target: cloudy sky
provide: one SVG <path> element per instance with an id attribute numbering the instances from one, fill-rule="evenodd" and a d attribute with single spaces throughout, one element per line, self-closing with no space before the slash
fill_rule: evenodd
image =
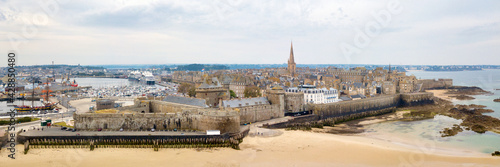
<path id="1" fill-rule="evenodd" d="M 473 1 L 469 0 L 380 0 L 375 2 L 371 0 L 322 0 L 309 1 L 303 0 L 215 0 L 209 1 L 179 0 L 163 1 L 89 0 L 81 1 L 59 0 L 42 0 L 40 4 L 38 0 L 0 0 L 0 52 L 6 56 L 9 51 L 13 50 L 17 53 L 19 65 L 50 64 L 53 60 L 58 64 L 100 65 L 105 64 L 167 64 L 190 63 L 273 64 L 286 63 L 289 55 L 290 42 L 293 41 L 296 63 L 301 64 L 434 64 L 440 65 L 457 64 L 500 64 L 500 1 L 496 0 Z"/>

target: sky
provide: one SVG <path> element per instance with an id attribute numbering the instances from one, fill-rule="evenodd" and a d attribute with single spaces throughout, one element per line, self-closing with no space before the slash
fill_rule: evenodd
<path id="1" fill-rule="evenodd" d="M 483 0 L 479 1 L 465 0 L 351 0 L 310 0 L 210 0 L 171 0 L 167 1 L 145 0 L 138 1 L 116 0 L 111 1 L 101 0 L 0 0 L 0 53 L 6 57 L 0 60 L 0 66 L 6 66 L 8 52 L 15 52 L 17 65 L 56 64 L 102 65 L 107 64 L 186 64 L 193 63 L 216 64 L 281 64 L 287 62 L 292 41 L 296 64 L 378 64 L 411 65 L 500 65 L 500 0 Z"/>

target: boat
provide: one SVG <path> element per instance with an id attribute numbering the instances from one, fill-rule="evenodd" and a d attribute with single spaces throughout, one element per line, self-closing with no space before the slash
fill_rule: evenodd
<path id="1" fill-rule="evenodd" d="M 74 87 L 78 87 L 78 83 L 77 85 L 76 80 L 74 80 L 71 84 L 70 82 L 70 86 Z"/>
<path id="2" fill-rule="evenodd" d="M 20 105 L 14 105 L 14 107 L 17 111 L 18 112 L 40 111 L 43 110 L 53 110 L 55 107 L 57 103 L 49 102 L 50 91 L 51 93 L 52 91 L 48 88 L 50 87 L 50 83 L 42 83 L 46 85 L 46 89 L 42 91 L 44 98 L 45 101 L 42 101 L 43 106 L 34 106 L 33 100 L 34 98 L 35 92 L 35 88 L 34 83 L 33 81 L 32 95 L 31 102 L 32 100 L 32 105 L 30 106 L 24 105 L 24 101 L 23 100 L 23 105 L 19 106 Z M 67 82 L 69 82 L 69 78 L 68 76 Z M 24 96 L 26 94 L 22 94 L 24 98 Z M 76 83 L 76 81 L 73 82 Z"/>
<path id="3" fill-rule="evenodd" d="M 128 76 L 128 80 L 131 81 L 139 81 L 139 80 L 142 76 L 141 72 L 137 71 L 132 71 Z"/>
<path id="4" fill-rule="evenodd" d="M 151 72 L 147 71 L 142 73 L 143 77 L 141 80 L 142 83 L 148 85 L 155 85 L 155 78 L 153 74 Z"/>
<path id="5" fill-rule="evenodd" d="M 52 103 L 46 103 L 42 106 L 28 106 L 24 105 L 22 106 L 14 105 L 14 108 L 19 112 L 37 111 L 44 110 L 53 110 L 55 108 L 56 104 Z"/>

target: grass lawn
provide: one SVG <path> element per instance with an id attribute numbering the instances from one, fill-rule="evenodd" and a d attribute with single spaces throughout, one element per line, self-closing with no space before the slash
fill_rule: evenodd
<path id="1" fill-rule="evenodd" d="M 95 111 L 95 113 L 100 114 L 113 114 L 117 113 L 118 110 L 114 109 L 102 109 L 104 110 L 99 110 Z"/>
<path id="2" fill-rule="evenodd" d="M 53 124 L 54 125 L 56 125 L 70 128 L 75 128 L 72 126 L 67 125 L 65 122 L 58 122 Z"/>
<path id="3" fill-rule="evenodd" d="M 23 117 L 21 118 L 17 118 L 16 120 L 16 124 L 21 123 L 30 122 L 40 120 L 40 118 L 39 118 Z M 0 125 L 6 125 L 10 124 L 10 119 L 0 119 Z"/>

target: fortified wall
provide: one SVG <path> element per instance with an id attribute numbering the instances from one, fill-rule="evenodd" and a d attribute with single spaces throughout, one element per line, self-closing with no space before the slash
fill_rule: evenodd
<path id="1" fill-rule="evenodd" d="M 242 124 L 267 120 L 271 119 L 284 117 L 284 113 L 283 110 L 280 110 L 280 104 L 273 104 L 271 105 L 265 104 L 261 105 L 255 105 L 238 108 L 239 109 L 240 119 L 240 123 Z"/>
<path id="2" fill-rule="evenodd" d="M 433 93 L 427 92 L 423 92 L 419 93 L 415 93 L 401 94 L 400 97 L 401 98 L 399 106 L 403 106 L 401 107 L 407 106 L 411 106 L 427 104 L 433 104 L 434 102 L 434 97 Z"/>
<path id="3" fill-rule="evenodd" d="M 315 115 L 318 115 L 320 120 L 325 119 L 332 119 L 337 122 L 339 122 L 370 116 L 388 113 L 394 111 L 397 107 L 406 106 L 410 106 L 434 103 L 433 97 L 433 93 L 424 92 L 422 93 L 415 93 L 403 94 L 389 95 L 365 99 L 352 101 L 338 102 L 339 103 L 318 104 L 312 105 L 311 109 Z"/>
<path id="4" fill-rule="evenodd" d="M 286 114 L 287 113 L 295 113 L 304 111 L 305 102 L 304 98 L 304 94 L 303 92 L 295 93 L 288 92 L 284 94 L 284 100 L 285 106 L 284 106 Z"/>
<path id="5" fill-rule="evenodd" d="M 158 112 L 163 113 L 175 113 L 182 112 L 185 110 L 199 109 L 203 109 L 203 107 L 182 104 L 169 102 L 162 101 L 158 101 L 154 100 L 156 101 L 150 101 L 150 106 L 151 110 L 149 111 L 156 113 Z"/>
<path id="6" fill-rule="evenodd" d="M 75 126 L 76 129 L 87 130 L 95 130 L 100 128 L 105 129 L 119 130 L 120 128 L 134 130 L 146 130 L 154 128 L 158 130 L 171 130 L 175 129 L 182 130 L 195 130 L 199 131 L 214 130 L 219 130 L 223 133 L 235 133 L 239 132 L 240 119 L 238 112 L 230 110 L 221 110 L 210 108 L 204 108 L 174 103 L 158 101 L 141 100 L 137 100 L 134 106 L 119 108 L 120 112 L 113 114 L 100 114 L 94 113 L 74 114 Z"/>
<path id="7" fill-rule="evenodd" d="M 422 84 L 422 90 L 432 89 L 434 88 L 449 87 L 453 86 L 453 80 L 451 79 L 436 79 L 438 80 L 432 79 L 419 79 L 418 81 L 417 79 L 417 84 Z"/>

